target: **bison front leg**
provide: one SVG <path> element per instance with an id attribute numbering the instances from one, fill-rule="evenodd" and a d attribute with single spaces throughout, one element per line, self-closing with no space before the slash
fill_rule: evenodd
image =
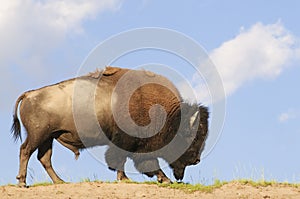
<path id="1" fill-rule="evenodd" d="M 127 158 L 127 154 L 116 149 L 116 148 L 112 146 L 106 151 L 105 156 L 105 158 L 108 165 L 109 169 L 113 170 L 117 170 L 117 180 L 120 181 L 129 180 L 129 179 L 126 175 L 124 170 L 124 166 Z"/>
<path id="2" fill-rule="evenodd" d="M 124 169 L 122 170 L 117 170 L 117 180 L 120 181 L 125 181 L 130 179 L 126 176 Z"/>
<path id="3" fill-rule="evenodd" d="M 38 153 L 37 157 L 54 183 L 60 183 L 65 182 L 57 175 L 52 166 L 51 159 L 52 153 L 52 149 L 53 139 L 51 138 L 43 143 L 38 149 Z"/>
<path id="4" fill-rule="evenodd" d="M 161 169 L 160 169 L 156 171 L 156 174 L 158 182 L 161 183 L 171 184 L 172 182 L 165 174 Z"/>
<path id="5" fill-rule="evenodd" d="M 160 183 L 164 183 L 168 184 L 173 182 L 166 176 L 164 172 L 160 169 L 159 164 L 157 159 L 148 159 L 146 160 L 134 160 L 135 166 L 138 171 L 148 176 L 149 177 L 157 176 L 157 181 Z"/>
<path id="6" fill-rule="evenodd" d="M 157 181 L 160 183 L 167 184 L 171 184 L 172 182 L 165 174 L 160 168 L 159 170 L 158 170 L 151 172 L 145 172 L 144 174 L 148 176 L 149 177 L 153 177 L 155 174 L 157 177 Z"/>

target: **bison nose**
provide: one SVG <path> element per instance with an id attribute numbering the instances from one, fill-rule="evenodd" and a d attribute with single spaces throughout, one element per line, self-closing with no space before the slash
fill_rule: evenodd
<path id="1" fill-rule="evenodd" d="M 199 163 L 200 161 L 199 157 L 194 163 L 195 165 Z"/>

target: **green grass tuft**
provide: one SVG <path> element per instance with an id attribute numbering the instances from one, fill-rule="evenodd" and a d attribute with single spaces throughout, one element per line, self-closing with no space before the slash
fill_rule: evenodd
<path id="1" fill-rule="evenodd" d="M 39 182 L 37 183 L 33 183 L 35 184 L 31 185 L 31 187 L 44 186 L 54 185 L 53 184 L 52 182 Z"/>
<path id="2" fill-rule="evenodd" d="M 91 182 L 93 181 L 89 178 L 84 178 L 79 181 L 81 182 Z"/>
<path id="3" fill-rule="evenodd" d="M 17 185 L 10 183 L 9 183 L 5 185 L 1 185 L 0 187 L 5 187 L 6 186 L 11 187 L 15 187 Z"/>
<path id="4" fill-rule="evenodd" d="M 219 180 L 215 180 L 214 184 L 210 185 L 197 184 L 191 185 L 193 184 L 179 183 L 176 182 L 172 184 L 159 184 L 157 185 L 161 187 L 165 187 L 169 188 L 182 190 L 186 192 L 191 193 L 198 191 L 209 193 L 210 193 L 214 190 L 221 187 L 226 184 L 228 183 L 226 182 L 222 182 Z"/>
<path id="5" fill-rule="evenodd" d="M 236 180 L 230 181 L 234 183 L 239 183 L 245 185 L 250 185 L 254 187 L 259 187 L 276 186 L 288 186 L 297 188 L 300 187 L 300 184 L 297 184 L 285 182 L 278 182 L 274 180 L 268 181 L 263 180 L 255 181 L 254 181 L 250 179 L 238 179 L 240 180 Z"/>
<path id="6" fill-rule="evenodd" d="M 183 191 L 191 193 L 197 191 L 208 192 L 208 193 L 213 191 L 214 189 L 222 187 L 223 185 L 227 183 L 228 182 L 222 182 L 219 180 L 215 180 L 214 184 L 212 185 L 208 185 L 196 184 L 194 185 L 186 183 L 181 183 L 175 182 L 171 184 L 167 184 L 159 183 L 156 181 L 150 181 L 138 182 L 132 181 L 128 180 L 130 181 L 122 181 L 122 183 L 136 184 L 140 184 L 155 185 L 161 187 L 174 189 L 183 190 Z"/>

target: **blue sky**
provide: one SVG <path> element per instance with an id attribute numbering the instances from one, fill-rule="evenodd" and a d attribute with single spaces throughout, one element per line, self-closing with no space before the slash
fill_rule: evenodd
<path id="1" fill-rule="evenodd" d="M 0 184 L 15 183 L 18 170 L 18 158 L 20 142 L 14 143 L 10 133 L 13 106 L 18 96 L 25 91 L 61 81 L 75 76 L 82 62 L 96 45 L 115 34 L 135 28 L 158 27 L 176 30 L 192 38 L 205 49 L 221 75 L 226 93 L 226 116 L 223 130 L 220 138 L 212 152 L 199 165 L 187 168 L 184 181 L 194 183 L 210 183 L 213 179 L 230 180 L 238 178 L 248 178 L 259 179 L 263 177 L 270 180 L 300 182 L 300 161 L 298 157 L 300 134 L 300 94 L 298 90 L 300 69 L 300 39 L 299 14 L 300 2 L 295 0 L 285 1 L 242 1 L 192 0 L 184 2 L 148 0 L 138 1 L 104 0 L 100 3 L 92 0 L 81 1 L 59 0 L 29 1 L 13 0 L 11 1 L 0 1 L 0 70 L 1 74 L 0 85 L 0 125 L 1 129 L 0 150 Z M 116 174 L 94 159 L 87 151 L 83 152 L 79 160 L 75 161 L 72 153 L 55 142 L 53 157 L 53 166 L 65 181 L 76 181 L 86 178 L 106 180 L 114 180 Z M 125 58 L 117 63 L 122 67 L 136 67 L 133 65 L 161 61 L 165 64 L 183 64 L 164 54 L 147 56 L 147 51 L 136 55 Z M 34 154 L 29 163 L 28 183 L 49 179 Z M 130 177 L 135 180 L 149 180 L 140 174 L 130 173 Z M 166 168 L 166 174 L 172 178 L 170 171 Z"/>

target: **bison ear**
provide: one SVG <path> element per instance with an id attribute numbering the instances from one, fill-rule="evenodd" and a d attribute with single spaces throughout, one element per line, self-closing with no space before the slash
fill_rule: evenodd
<path id="1" fill-rule="evenodd" d="M 199 110 L 197 111 L 191 116 L 190 121 L 190 128 L 192 128 L 197 120 L 197 119 L 199 115 Z"/>

